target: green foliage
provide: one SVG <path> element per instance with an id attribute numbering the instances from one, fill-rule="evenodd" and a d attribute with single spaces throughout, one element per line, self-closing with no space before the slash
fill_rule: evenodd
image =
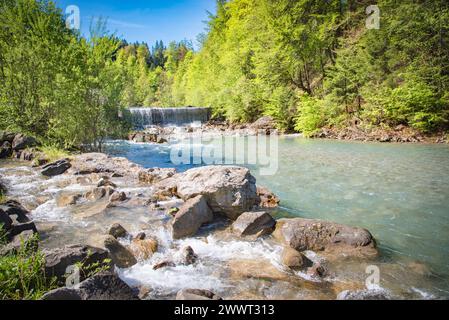
<path id="1" fill-rule="evenodd" d="M 39 148 L 40 150 L 50 162 L 53 162 L 64 158 L 68 158 L 70 156 L 68 152 L 66 150 L 62 149 L 57 146 L 48 144 L 49 145 L 44 145 Z"/>
<path id="2" fill-rule="evenodd" d="M 41 298 L 43 294 L 55 288 L 55 283 L 54 279 L 47 279 L 45 276 L 45 260 L 42 253 L 30 248 L 34 246 L 28 242 L 21 244 L 21 248 L 16 253 L 3 256 L 0 257 L 0 300 L 36 300 Z M 37 239 L 28 240 L 34 243 Z"/>
<path id="3" fill-rule="evenodd" d="M 107 271 L 110 269 L 112 260 L 110 259 L 105 259 L 102 261 L 98 261 L 94 263 L 88 264 L 88 261 L 91 257 L 93 253 L 90 250 L 84 260 L 75 264 L 75 265 L 80 271 L 82 278 L 86 279 L 91 277 L 102 272 Z"/>

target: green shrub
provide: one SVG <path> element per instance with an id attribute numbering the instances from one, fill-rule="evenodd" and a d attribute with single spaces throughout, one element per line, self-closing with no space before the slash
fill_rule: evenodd
<path id="1" fill-rule="evenodd" d="M 317 99 L 306 95 L 301 98 L 300 102 L 299 115 L 296 119 L 295 131 L 303 132 L 304 136 L 308 137 L 312 136 L 319 131 L 319 129 L 325 125 L 326 116 L 325 111 L 323 107 L 323 101 Z"/>
<path id="2" fill-rule="evenodd" d="M 35 300 L 39 299 L 47 292 L 53 289 L 55 281 L 46 278 L 44 269 L 45 265 L 45 259 L 41 252 L 31 248 L 30 242 L 37 241 L 37 237 L 26 242 L 22 243 L 21 248 L 15 254 L 8 254 L 0 257 L 0 300 Z"/>

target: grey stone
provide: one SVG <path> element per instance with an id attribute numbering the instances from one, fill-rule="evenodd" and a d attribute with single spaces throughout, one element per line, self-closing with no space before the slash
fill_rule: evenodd
<path id="1" fill-rule="evenodd" d="M 64 173 L 71 167 L 71 162 L 67 159 L 62 159 L 64 160 L 59 160 L 55 162 L 48 164 L 44 166 L 42 171 L 41 172 L 42 175 L 46 176 L 51 177 L 63 174 Z"/>
<path id="2" fill-rule="evenodd" d="M 179 239 L 181 238 L 195 235 L 201 226 L 205 224 L 213 221 L 213 214 L 207 203 L 206 198 L 200 195 L 196 197 L 188 200 L 181 208 L 177 213 L 171 224 L 172 230 L 172 235 L 174 239 Z"/>
<path id="3" fill-rule="evenodd" d="M 266 212 L 246 212 L 241 215 L 238 218 L 233 224 L 232 227 L 233 231 L 240 236 L 249 236 L 258 234 L 262 233 L 265 235 L 270 233 L 275 229 L 276 221 Z"/>

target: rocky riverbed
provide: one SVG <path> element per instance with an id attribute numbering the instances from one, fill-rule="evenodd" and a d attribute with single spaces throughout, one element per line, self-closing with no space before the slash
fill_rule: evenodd
<path id="1" fill-rule="evenodd" d="M 75 287 L 63 287 L 48 294 L 46 299 L 301 299 L 363 299 L 422 298 L 419 294 L 403 290 L 400 286 L 384 288 L 377 286 L 366 289 L 367 267 L 374 264 L 393 269 L 401 266 L 381 261 L 374 238 L 368 230 L 327 221 L 297 218 L 289 219 L 278 219 L 272 210 L 281 200 L 264 187 L 256 185 L 256 180 L 248 169 L 234 166 L 214 166 L 195 168 L 179 174 L 175 169 L 146 169 L 123 158 L 114 158 L 98 152 L 78 155 L 39 167 L 17 160 L 5 160 L 1 161 L 0 176 L 10 201 L 0 207 L 1 220 L 6 222 L 9 244 L 2 249 L 4 253 L 16 249 L 20 240 L 38 232 L 40 236 L 39 248 L 44 249 L 47 263 L 46 273 L 59 278 L 62 287 L 66 268 L 78 262 L 109 264 L 109 271 L 89 277 Z M 419 283 L 431 273 L 424 265 L 416 265 L 403 275 L 408 283 Z"/>

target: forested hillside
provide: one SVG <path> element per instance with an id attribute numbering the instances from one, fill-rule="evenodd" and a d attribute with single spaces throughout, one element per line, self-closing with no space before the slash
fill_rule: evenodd
<path id="1" fill-rule="evenodd" d="M 376 3 L 380 9 L 380 29 L 366 29 L 367 8 L 373 1 L 271 0 L 218 0 L 216 13 L 211 13 L 206 32 L 199 36 L 200 48 L 196 51 L 188 40 L 166 46 L 160 40 L 151 48 L 146 43 L 132 44 L 107 33 L 103 20 L 92 26 L 91 36 L 87 39 L 66 28 L 61 11 L 50 2 L 42 0 L 0 0 L 0 128 L 26 132 L 65 147 L 88 143 L 97 148 L 106 137 L 127 130 L 120 118 L 120 109 L 131 106 L 211 106 L 215 115 L 233 122 L 252 121 L 263 115 L 270 115 L 276 120 L 280 129 L 312 135 L 321 127 L 342 128 L 355 125 L 362 130 L 406 125 L 424 133 L 446 130 L 449 118 L 449 3 L 444 0 L 405 1 L 381 0 Z"/>

